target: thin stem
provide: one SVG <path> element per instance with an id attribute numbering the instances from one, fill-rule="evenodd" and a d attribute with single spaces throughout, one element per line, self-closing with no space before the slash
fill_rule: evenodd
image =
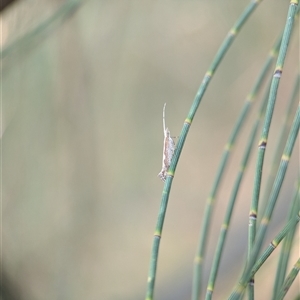
<path id="1" fill-rule="evenodd" d="M 162 196 L 161 203 L 154 236 L 148 276 L 148 280 L 146 296 L 146 300 L 153 300 L 157 266 L 159 249 L 160 242 L 163 225 L 166 212 L 169 195 L 173 179 L 180 156 L 182 150 L 191 124 L 205 92 L 216 70 L 230 46 L 243 25 L 260 2 L 259 0 L 254 1 L 251 1 L 223 42 L 216 55 L 211 65 L 205 75 L 195 97 L 187 117 L 185 120 L 170 167 L 167 173 L 167 179 L 166 179 Z M 198 292 L 194 293 L 193 299 L 197 299 Z"/>
<path id="2" fill-rule="evenodd" d="M 243 274 L 235 288 L 227 300 L 237 300 L 241 299 L 244 294 L 246 288 L 249 281 L 255 274 L 260 268 L 267 259 L 274 251 L 278 246 L 283 239 L 296 225 L 300 220 L 300 210 L 294 216 L 286 225 L 280 232 L 272 241 L 267 248 L 257 260 L 255 264 L 252 263 L 256 260 L 257 253 L 253 252 L 250 259 L 249 263 L 246 268 Z M 257 244 L 255 243 L 254 250 Z"/>
<path id="3" fill-rule="evenodd" d="M 294 227 L 289 233 L 285 239 L 281 248 L 281 251 L 279 260 L 277 268 L 276 277 L 273 290 L 273 295 L 272 299 L 275 300 L 278 294 L 279 294 L 279 290 L 282 285 L 283 284 L 286 273 L 288 263 L 292 246 L 293 241 L 296 229 L 296 227 Z M 299 211 L 300 208 L 299 205 L 300 180 L 299 180 L 297 188 L 296 187 L 294 197 L 288 216 L 288 220 L 292 218 L 295 213 L 295 211 Z"/>
<path id="4" fill-rule="evenodd" d="M 290 158 L 293 148 L 299 132 L 300 120 L 300 107 L 299 105 L 289 134 L 289 136 L 283 153 L 280 164 L 273 186 L 267 206 L 260 226 L 258 232 L 256 236 L 255 243 L 252 248 L 252 252 L 248 258 L 244 272 L 239 282 L 239 286 L 234 290 L 229 299 L 239 299 L 243 291 L 242 287 L 246 284 L 245 280 L 250 280 L 248 278 L 248 274 L 251 270 L 255 262 L 265 236 L 266 231 L 275 205 L 283 182 Z"/>
<path id="5" fill-rule="evenodd" d="M 294 281 L 299 272 L 300 268 L 300 258 L 299 258 L 293 267 L 286 279 L 283 285 L 278 294 L 278 298 L 277 296 L 276 300 L 282 300 L 288 291 L 290 287 Z"/>
<path id="6" fill-rule="evenodd" d="M 279 48 L 280 41 L 279 39 L 270 53 L 267 61 L 264 66 L 262 71 L 251 92 L 247 97 L 245 104 L 235 126 L 235 127 L 225 147 L 213 186 L 206 202 L 206 206 L 203 221 L 201 227 L 200 237 L 194 262 L 193 282 L 192 293 L 192 300 L 196 300 L 199 299 L 201 292 L 201 288 L 203 268 L 203 262 L 205 255 L 206 242 L 209 231 L 210 222 L 213 209 L 213 206 L 220 182 L 222 178 L 231 150 L 233 147 L 236 139 L 248 115 L 250 108 L 255 97 L 262 84 L 274 57 Z M 261 1 L 254 1 L 249 4 L 239 19 L 229 32 L 227 37 L 220 48 L 213 63 L 207 72 L 203 80 L 203 94 L 205 90 L 206 80 L 209 80 L 214 73 L 219 58 L 223 57 L 225 49 L 231 44 L 234 37 L 239 32 L 241 27 L 259 3 Z M 186 126 L 189 127 L 189 123 L 194 118 L 190 116 L 193 110 L 197 109 L 196 105 L 199 105 L 196 98 L 190 112 L 189 116 L 186 120 Z M 197 95 L 201 97 L 202 89 L 200 88 Z M 199 104 L 201 99 L 199 98 Z"/>
<path id="7" fill-rule="evenodd" d="M 263 197 L 261 202 L 260 211 L 264 211 L 266 205 L 266 201 L 269 197 L 274 180 L 276 175 L 276 171 L 278 167 L 280 161 L 280 157 L 283 149 L 284 141 L 286 138 L 290 127 L 292 122 L 292 114 L 295 103 L 297 100 L 297 96 L 299 92 L 300 77 L 299 73 L 295 81 L 292 93 L 288 101 L 286 112 L 285 111 L 283 122 L 277 143 L 275 147 L 274 146 L 275 152 L 272 161 L 271 170 L 267 179 L 266 186 L 264 189 Z M 299 14 L 299 8 L 298 11 Z"/>
<path id="8" fill-rule="evenodd" d="M 267 248 L 262 254 L 257 261 L 253 267 L 250 274 L 249 273 L 248 278 L 252 277 L 260 268 L 265 262 L 270 255 L 271 255 L 281 242 L 281 241 L 289 235 L 296 227 L 296 226 L 300 220 L 300 214 L 299 210 L 297 211 L 293 211 L 293 214 L 291 218 L 287 223 L 283 229 L 281 231 L 271 242 Z M 247 282 L 246 280 L 245 283 Z"/>
<path id="9" fill-rule="evenodd" d="M 256 134 L 263 115 L 265 110 L 268 98 L 268 94 L 266 94 L 262 103 L 260 107 L 258 115 L 248 139 L 248 143 L 245 148 L 245 153 L 240 165 L 240 168 L 234 185 L 232 191 L 230 199 L 228 204 L 226 213 L 222 224 L 218 241 L 212 265 L 208 284 L 206 294 L 206 300 L 212 299 L 212 295 L 214 290 L 214 287 L 223 250 L 227 234 L 230 224 L 231 217 L 240 186 L 248 163 L 255 139 Z"/>
<path id="10" fill-rule="evenodd" d="M 264 159 L 265 151 L 266 149 L 271 122 L 276 101 L 278 88 L 287 51 L 291 35 L 294 22 L 294 18 L 297 10 L 298 0 L 291 0 L 288 13 L 282 40 L 276 65 L 271 85 L 269 96 L 268 107 L 267 105 L 266 115 L 262 132 L 258 147 L 258 154 L 256 168 L 252 201 L 249 216 L 248 250 L 248 260 L 250 256 L 253 249 L 254 242 L 256 235 L 256 223 L 258 210 L 258 206 L 260 190 Z M 254 279 L 251 279 L 249 286 L 249 299 L 254 299 Z"/>
<path id="11" fill-rule="evenodd" d="M 254 142 L 255 136 L 259 125 L 259 121 L 256 121 L 249 138 L 249 142 L 247 146 L 246 151 L 241 164 L 232 192 L 226 213 L 224 220 L 222 224 L 220 234 L 216 248 L 215 256 L 213 261 L 210 275 L 205 299 L 210 300 L 212 296 L 214 289 L 215 282 L 221 258 L 221 254 L 222 254 L 226 238 L 230 223 L 231 216 L 233 211 L 233 209 L 240 185 L 242 181 L 248 161 L 249 157 L 250 157 L 251 147 Z"/>
<path id="12" fill-rule="evenodd" d="M 291 129 L 281 160 L 279 167 L 273 186 L 269 199 L 268 203 L 261 222 L 255 242 L 257 245 L 256 249 L 252 249 L 258 253 L 262 243 L 272 215 L 279 194 L 286 172 L 289 163 L 293 148 L 299 132 L 300 120 L 300 105 L 298 108 Z"/>

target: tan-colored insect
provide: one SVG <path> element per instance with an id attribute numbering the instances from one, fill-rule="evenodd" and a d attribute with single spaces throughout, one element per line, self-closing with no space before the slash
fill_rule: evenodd
<path id="1" fill-rule="evenodd" d="M 163 154 L 162 165 L 162 169 L 158 175 L 161 179 L 161 180 L 165 181 L 166 180 L 168 168 L 170 167 L 171 161 L 174 154 L 175 148 L 175 143 L 170 134 L 170 132 L 168 128 L 166 128 L 165 123 L 165 110 L 166 104 L 165 102 L 163 109 L 163 125 L 164 135 Z"/>

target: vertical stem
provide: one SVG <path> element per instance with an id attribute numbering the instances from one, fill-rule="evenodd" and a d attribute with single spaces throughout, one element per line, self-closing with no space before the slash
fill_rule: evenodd
<path id="1" fill-rule="evenodd" d="M 272 299 L 275 300 L 278 294 L 279 294 L 279 290 L 283 284 L 286 273 L 288 263 L 293 242 L 296 229 L 296 227 L 293 227 L 285 239 L 281 248 L 280 256 L 278 264 L 276 273 L 276 277 L 273 290 L 273 295 Z M 299 211 L 299 199 L 300 185 L 300 181 L 299 181 L 295 191 L 292 204 L 290 208 L 290 211 L 288 215 L 288 220 L 292 219 L 297 211 Z"/>
<path id="2" fill-rule="evenodd" d="M 230 225 L 230 221 L 235 202 L 238 192 L 248 161 L 250 154 L 255 138 L 258 127 L 263 117 L 267 102 L 270 87 L 271 79 L 266 88 L 266 92 L 263 98 L 256 121 L 253 126 L 253 128 L 249 138 L 248 137 L 249 142 L 245 149 L 245 152 L 231 195 L 221 229 L 210 273 L 210 275 L 206 293 L 206 300 L 212 299 L 213 292 L 219 266 L 223 249 L 225 242 L 227 233 Z M 269 54 L 269 56 L 256 83 L 253 88 L 252 92 L 250 94 L 256 95 L 258 89 L 262 84 L 264 78 L 268 73 L 267 71 L 271 65 L 271 64 L 277 53 L 280 45 L 281 37 L 279 38 L 275 44 Z M 234 127 L 233 133 L 236 129 L 240 129 L 242 124 L 240 120 L 245 120 L 247 114 L 245 114 L 243 109 L 237 123 Z M 232 139 L 233 134 L 232 134 L 227 144 L 233 145 L 236 138 Z M 249 109 L 247 101 L 246 101 L 244 108 L 247 107 L 247 113 Z"/>
<path id="3" fill-rule="evenodd" d="M 283 285 L 278 294 L 278 298 L 277 296 L 276 300 L 282 300 L 288 291 L 291 285 L 294 281 L 299 272 L 300 268 L 300 258 L 299 258 L 293 267 L 286 279 Z"/>
<path id="4" fill-rule="evenodd" d="M 247 260 L 245 268 L 243 274 L 240 279 L 238 284 L 228 299 L 232 300 L 237 300 L 241 298 L 244 292 L 244 285 L 246 284 L 245 280 L 249 280 L 249 275 L 255 263 L 263 241 L 268 227 L 269 222 L 279 194 L 286 172 L 295 142 L 297 138 L 299 132 L 300 120 L 300 105 L 299 105 L 288 137 L 278 170 L 272 189 L 269 199 L 268 204 L 265 211 L 258 231 L 255 239 L 255 243 L 252 248 L 251 254 Z M 290 222 L 294 222 L 293 218 Z"/>
<path id="5" fill-rule="evenodd" d="M 158 258 L 159 248 L 161 237 L 164 221 L 165 216 L 168 202 L 169 194 L 172 182 L 172 177 L 168 176 L 167 177 L 162 195 L 162 199 L 160 209 L 158 216 L 156 227 L 153 240 L 152 251 L 150 261 L 148 280 L 146 296 L 145 300 L 152 300 L 153 298 L 157 268 L 157 262 Z"/>
<path id="6" fill-rule="evenodd" d="M 167 177 L 165 183 L 155 232 L 154 236 L 148 276 L 148 281 L 146 295 L 146 300 L 152 300 L 154 296 L 154 290 L 157 267 L 159 248 L 163 225 L 166 212 L 169 195 L 174 175 L 189 129 L 205 92 L 216 70 L 240 29 L 257 6 L 262 0 L 252 0 L 234 26 L 231 30 L 219 49 L 209 69 L 206 73 L 198 90 L 187 117 L 184 122 L 183 126 L 170 167 L 167 173 Z M 194 282 L 193 295 L 194 293 L 193 299 L 197 299 L 199 294 L 198 291 L 199 284 L 198 283 L 200 276 L 194 276 L 196 279 L 196 283 Z"/>
<path id="7" fill-rule="evenodd" d="M 255 255 L 252 255 L 249 263 L 235 288 L 227 300 L 238 300 L 242 298 L 248 282 L 250 278 L 252 278 L 269 256 L 270 256 L 280 243 L 284 237 L 286 237 L 289 232 L 296 226 L 300 219 L 300 210 L 298 213 L 294 215 L 292 219 L 290 219 L 283 229 L 280 232 L 272 241 L 256 262 L 257 263 L 253 264 L 254 260 L 256 260 Z"/>
<path id="8" fill-rule="evenodd" d="M 248 259 L 249 261 L 253 247 L 256 234 L 256 224 L 260 191 L 265 151 L 266 149 L 271 122 L 276 100 L 278 88 L 282 73 L 284 63 L 289 43 L 294 22 L 294 17 L 297 10 L 298 0 L 291 0 L 288 13 L 282 40 L 276 65 L 271 85 L 268 104 L 267 106 L 266 115 L 262 132 L 258 147 L 258 152 L 254 185 L 251 207 L 249 215 L 249 222 L 248 245 Z M 252 278 L 249 283 L 249 299 L 254 299 L 254 278 Z"/>
<path id="9" fill-rule="evenodd" d="M 201 288 L 203 268 L 203 261 L 205 254 L 205 250 L 206 242 L 209 230 L 210 221 L 214 202 L 218 186 L 225 168 L 228 157 L 231 150 L 232 144 L 226 144 L 222 158 L 222 162 L 219 168 L 211 193 L 207 200 L 207 203 L 201 228 L 199 243 L 194 261 L 192 296 L 192 300 L 198 300 L 201 293 Z M 237 21 L 231 29 L 223 42 L 203 80 L 203 82 L 199 89 L 192 107 L 186 122 L 188 123 L 193 120 L 193 115 L 190 113 L 197 108 L 199 104 L 206 87 L 206 81 L 209 82 L 221 60 L 243 25 L 254 10 L 261 1 L 251 1 Z M 239 129 L 237 129 L 232 135 L 233 142 L 239 130 Z M 254 95 L 249 95 L 248 102 L 249 107 Z M 245 107 L 243 113 L 247 114 L 247 107 Z"/>
<path id="10" fill-rule="evenodd" d="M 292 121 L 292 117 L 293 109 L 297 100 L 297 96 L 299 92 L 300 78 L 299 73 L 295 81 L 294 85 L 293 90 L 289 99 L 284 118 L 283 122 L 277 143 L 275 147 L 275 151 L 272 160 L 271 170 L 268 176 L 262 199 L 262 202 L 258 209 L 262 212 L 264 211 L 266 205 L 266 201 L 270 194 L 274 179 L 275 179 L 276 173 L 280 159 L 281 154 L 283 150 L 284 140 L 285 140 Z M 299 14 L 299 8 L 297 12 Z M 261 217 L 260 215 L 259 213 L 259 217 Z M 259 223 L 259 218 L 258 221 Z"/>

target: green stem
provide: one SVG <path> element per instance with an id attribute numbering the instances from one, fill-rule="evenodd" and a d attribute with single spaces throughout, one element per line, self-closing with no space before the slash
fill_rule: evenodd
<path id="1" fill-rule="evenodd" d="M 246 266 L 243 274 L 240 280 L 240 284 L 230 296 L 229 300 L 237 299 L 241 296 L 243 291 L 240 287 L 244 287 L 245 280 L 251 279 L 247 277 L 253 266 L 255 262 L 265 236 L 266 231 L 274 208 L 283 182 L 288 165 L 291 154 L 296 140 L 299 132 L 300 120 L 300 107 L 299 105 L 289 134 L 289 136 L 283 153 L 280 164 L 273 186 L 267 206 L 255 240 L 255 244 L 253 245 L 251 253 L 247 260 Z"/>
<path id="2" fill-rule="evenodd" d="M 260 191 L 262 174 L 263 170 L 264 157 L 267 144 L 270 127 L 277 96 L 277 93 L 280 80 L 287 51 L 291 35 L 294 22 L 294 18 L 296 14 L 297 10 L 298 0 L 291 0 L 282 40 L 276 65 L 271 85 L 268 104 L 266 112 L 266 115 L 262 132 L 258 147 L 258 154 L 256 168 L 252 201 L 249 216 L 249 223 L 248 246 L 248 261 L 253 249 L 254 241 L 256 237 L 256 224 Z M 254 279 L 251 279 L 249 285 L 249 300 L 254 299 Z"/>
<path id="3" fill-rule="evenodd" d="M 296 229 L 294 226 L 293 230 L 290 231 L 288 235 L 285 239 L 281 248 L 281 251 L 279 260 L 277 268 L 276 277 L 273 290 L 273 295 L 272 299 L 275 300 L 278 294 L 279 294 L 279 290 L 282 285 L 283 284 L 286 273 L 288 263 L 292 246 Z M 299 205 L 300 180 L 299 179 L 298 185 L 295 191 L 293 202 L 291 206 L 290 211 L 288 215 L 288 220 L 292 218 L 295 213 L 295 211 L 299 211 L 300 208 Z"/>
<path id="4" fill-rule="evenodd" d="M 219 266 L 227 234 L 230 224 L 231 217 L 237 196 L 249 159 L 253 144 L 254 144 L 256 134 L 264 112 L 265 110 L 268 98 L 268 94 L 266 94 L 263 100 L 258 113 L 257 118 L 253 126 L 252 130 L 248 139 L 249 141 L 247 146 L 246 144 L 245 152 L 244 156 L 240 165 L 240 167 L 231 195 L 221 229 L 212 265 L 208 284 L 205 299 L 208 300 L 212 299 L 212 296 Z"/>
<path id="5" fill-rule="evenodd" d="M 171 164 L 167 173 L 167 178 L 165 182 L 158 218 L 154 236 L 148 276 L 148 281 L 146 295 L 146 300 L 152 300 L 154 296 L 154 291 L 158 257 L 160 242 L 167 205 L 172 182 L 179 159 L 191 124 L 205 92 L 216 70 L 230 46 L 243 25 L 248 18 L 260 2 L 259 0 L 251 1 L 234 26 L 229 32 L 226 38 L 219 49 L 211 65 L 206 73 L 198 90 L 187 117 L 184 122 L 184 123 Z M 194 291 L 200 285 L 196 284 Z M 193 299 L 197 299 L 194 295 Z"/>
<path id="6" fill-rule="evenodd" d="M 290 287 L 294 281 L 299 272 L 300 268 L 300 258 L 299 258 L 293 267 L 286 279 L 283 285 L 278 294 L 278 298 L 277 296 L 276 300 L 282 300 L 288 291 Z"/>
<path id="7" fill-rule="evenodd" d="M 255 274 L 260 268 L 267 259 L 274 251 L 278 246 L 283 239 L 296 225 L 300 220 L 300 210 L 293 217 L 286 225 L 281 231 L 272 241 L 254 265 L 254 261 L 256 260 L 257 253 L 254 251 L 250 258 L 250 260 L 243 274 L 235 288 L 227 300 L 237 300 L 241 299 L 244 294 L 246 288 L 249 281 Z M 259 248 L 256 242 L 254 248 L 255 249 Z"/>
<path id="8" fill-rule="evenodd" d="M 283 123 L 276 146 L 274 147 L 275 151 L 272 160 L 271 170 L 267 179 L 266 186 L 264 189 L 261 206 L 260 207 L 260 211 L 264 211 L 266 204 L 265 200 L 269 197 L 272 186 L 274 180 L 276 175 L 276 171 L 278 167 L 278 164 L 280 160 L 280 156 L 283 150 L 284 140 L 286 139 L 292 120 L 292 114 L 295 103 L 297 100 L 297 96 L 299 92 L 300 77 L 299 73 L 294 84 L 293 90 L 289 99 L 286 111 L 284 116 Z M 298 11 L 299 14 L 299 8 Z"/>
<path id="9" fill-rule="evenodd" d="M 205 247 L 209 229 L 210 221 L 213 209 L 213 205 L 217 191 L 229 157 L 230 152 L 235 142 L 237 136 L 247 116 L 253 100 L 257 93 L 270 66 L 273 56 L 276 55 L 274 50 L 270 55 L 269 59 L 265 65 L 260 77 L 258 79 L 252 91 L 248 96 L 235 128 L 228 142 L 225 147 L 217 174 L 212 189 L 208 198 L 205 210 L 204 217 L 201 228 L 200 236 L 194 263 L 192 295 L 192 300 L 196 300 L 199 299 L 201 292 L 201 287 L 203 268 L 203 261 L 205 254 Z M 220 48 L 212 64 L 206 74 L 196 96 L 194 103 L 186 120 L 186 124 L 187 130 L 193 119 L 193 114 L 192 112 L 196 110 L 201 100 L 202 94 L 205 90 L 206 86 L 213 75 L 220 59 L 224 56 L 225 52 L 231 44 L 233 40 L 247 19 L 261 1 L 254 1 L 250 3 L 241 16 L 229 32 L 226 38 Z M 280 44 L 280 40 L 276 43 Z"/>

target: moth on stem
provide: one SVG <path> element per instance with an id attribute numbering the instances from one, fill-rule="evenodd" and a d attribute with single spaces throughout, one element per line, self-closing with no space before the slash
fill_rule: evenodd
<path id="1" fill-rule="evenodd" d="M 162 181 L 165 181 L 167 176 L 167 172 L 169 167 L 171 163 L 172 158 L 174 154 L 175 148 L 175 143 L 171 136 L 169 129 L 165 127 L 165 110 L 166 104 L 165 102 L 163 109 L 163 125 L 164 137 L 163 150 L 162 169 L 158 175 Z"/>

